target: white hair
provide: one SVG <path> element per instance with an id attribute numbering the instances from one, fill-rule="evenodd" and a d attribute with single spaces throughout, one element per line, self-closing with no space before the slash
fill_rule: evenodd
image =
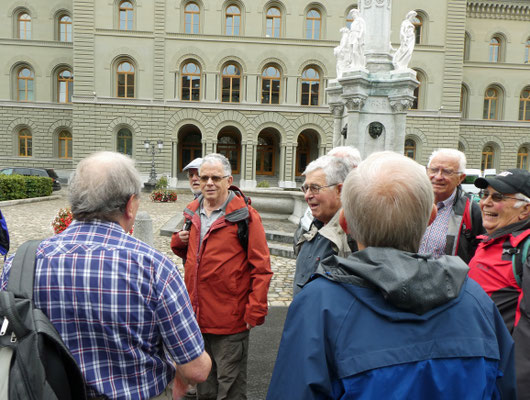
<path id="1" fill-rule="evenodd" d="M 200 173 L 200 169 L 203 165 L 208 164 L 215 164 L 220 163 L 222 166 L 224 174 L 230 177 L 232 173 L 230 161 L 223 155 L 218 153 L 212 153 L 203 158 L 199 170 L 199 175 Z"/>
<path id="2" fill-rule="evenodd" d="M 326 177 L 326 182 L 328 185 L 340 183 L 344 182 L 347 176 L 350 171 L 350 167 L 343 158 L 333 157 L 328 155 L 324 155 L 308 164 L 306 168 L 303 173 L 304 176 L 319 169 L 323 171 Z"/>
<path id="3" fill-rule="evenodd" d="M 427 166 L 429 166 L 434 158 L 438 155 L 444 155 L 448 157 L 454 158 L 458 160 L 459 168 L 459 173 L 464 173 L 466 168 L 467 162 L 465 154 L 459 150 L 447 148 L 441 148 L 433 151 L 429 159 Z"/>
<path id="4" fill-rule="evenodd" d="M 341 146 L 331 149 L 327 154 L 327 155 L 339 158 L 343 158 L 350 166 L 351 169 L 356 168 L 361 161 L 361 155 L 358 149 L 352 146 Z"/>
<path id="5" fill-rule="evenodd" d="M 513 205 L 514 208 L 520 208 L 526 204 L 530 203 L 530 198 L 521 193 L 517 193 L 513 196 L 516 198 L 520 200 Z"/>
<path id="6" fill-rule="evenodd" d="M 69 181 L 69 200 L 74 218 L 78 220 L 87 220 L 98 219 L 116 221 L 119 216 L 124 213 L 127 203 L 132 195 L 139 196 L 141 188 L 141 178 L 134 165 L 134 160 L 122 154 L 114 152 L 102 151 L 90 155 L 79 162 Z"/>
<path id="7" fill-rule="evenodd" d="M 380 247 L 389 247 L 405 251 L 414 252 L 418 251 L 421 239 L 427 227 L 432 210 L 434 199 L 432 184 L 425 173 L 425 169 L 410 158 L 393 152 L 386 151 L 372 154 L 355 169 L 350 172 L 343 185 L 341 199 L 347 223 L 353 238 L 365 246 Z"/>

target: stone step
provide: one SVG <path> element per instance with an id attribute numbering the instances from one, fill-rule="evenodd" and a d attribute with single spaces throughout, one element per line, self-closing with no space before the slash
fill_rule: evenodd
<path id="1" fill-rule="evenodd" d="M 271 241 L 289 244 L 291 245 L 293 244 L 294 232 L 289 232 L 274 230 L 266 230 L 265 232 L 267 241 Z"/>
<path id="2" fill-rule="evenodd" d="M 293 247 L 294 246 L 282 243 L 268 241 L 268 245 L 270 252 L 271 255 L 294 259 L 296 258 L 294 254 Z"/>

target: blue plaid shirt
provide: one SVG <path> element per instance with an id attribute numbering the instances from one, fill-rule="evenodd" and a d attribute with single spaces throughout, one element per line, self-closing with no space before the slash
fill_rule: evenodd
<path id="1" fill-rule="evenodd" d="M 175 374 L 173 363 L 182 364 L 197 358 L 204 350 L 203 339 L 195 318 L 186 289 L 176 267 L 169 259 L 146 244 L 127 234 L 118 223 L 97 221 L 87 222 L 74 221 L 64 232 L 42 242 L 37 251 L 34 291 L 35 305 L 49 317 L 75 358 L 84 375 L 89 397 L 105 395 L 112 399 L 147 399 L 158 395 L 164 390 Z M 6 289 L 12 258 L 7 261 L 1 276 L 1 289 Z"/>

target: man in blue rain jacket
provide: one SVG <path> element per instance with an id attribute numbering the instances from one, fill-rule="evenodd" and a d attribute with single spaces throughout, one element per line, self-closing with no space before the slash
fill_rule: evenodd
<path id="1" fill-rule="evenodd" d="M 331 256 L 320 264 L 316 276 L 293 301 L 288 313 L 267 399 L 427 399 L 515 399 L 514 345 L 496 307 L 483 290 L 472 280 L 467 278 L 468 267 L 457 256 L 443 256 L 437 259 L 417 253 L 423 232 L 436 215 L 431 185 L 422 166 L 394 152 L 373 153 L 350 174 L 344 184 L 342 195 L 343 213 L 342 224 L 358 242 L 360 251 L 345 258 Z"/>

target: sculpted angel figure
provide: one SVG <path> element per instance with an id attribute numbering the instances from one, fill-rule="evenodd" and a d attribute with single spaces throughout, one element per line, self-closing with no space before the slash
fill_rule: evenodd
<path id="1" fill-rule="evenodd" d="M 337 79 L 342 78 L 343 72 L 347 69 L 351 62 L 351 53 L 349 43 L 349 34 L 350 30 L 343 26 L 340 30 L 341 34 L 342 34 L 339 46 L 334 48 L 334 54 L 337 60 L 336 65 Z"/>
<path id="2" fill-rule="evenodd" d="M 364 48 L 366 24 L 358 9 L 352 9 L 349 13 L 348 17 L 354 18 L 350 28 L 349 36 L 349 40 L 351 51 L 351 59 L 350 70 L 357 70 L 365 68 L 366 61 L 364 53 Z"/>
<path id="3" fill-rule="evenodd" d="M 400 46 L 396 52 L 393 57 L 393 61 L 394 69 L 398 71 L 403 70 L 407 70 L 414 49 L 415 41 L 415 28 L 412 22 L 417 14 L 415 11 L 410 11 L 406 16 L 401 25 L 400 32 Z"/>

